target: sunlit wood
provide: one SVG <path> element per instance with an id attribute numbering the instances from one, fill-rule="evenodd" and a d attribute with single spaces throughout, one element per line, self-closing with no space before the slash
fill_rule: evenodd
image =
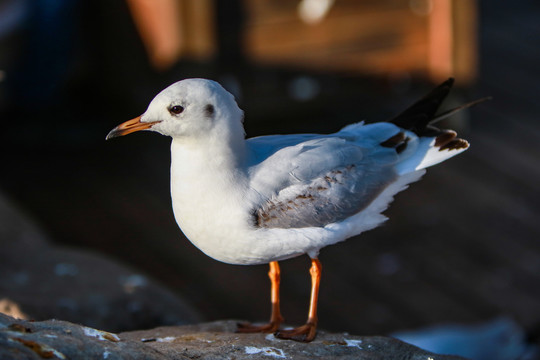
<path id="1" fill-rule="evenodd" d="M 265 65 L 291 66 L 316 70 L 361 73 L 380 76 L 398 74 L 420 75 L 438 81 L 451 76 L 460 76 L 460 85 L 474 79 L 476 66 L 476 2 L 472 0 L 427 0 L 362 2 L 351 0 L 336 1 L 321 20 L 311 24 L 304 21 L 298 16 L 297 2 L 277 2 L 269 0 L 245 0 L 244 4 L 247 12 L 244 41 L 247 56 L 255 62 Z"/>
<path id="2" fill-rule="evenodd" d="M 159 69 L 166 69 L 176 61 L 181 56 L 183 37 L 181 23 L 181 16 L 179 2 L 175 0 L 127 0 L 131 13 L 149 57 L 149 59 L 153 66 Z"/>
<path id="3" fill-rule="evenodd" d="M 165 70 L 171 66 L 181 58 L 191 58 L 205 60 L 214 55 L 216 47 L 215 38 L 215 25 L 213 4 L 211 0 L 127 0 L 131 13 L 148 55 L 150 62 L 156 69 Z"/>

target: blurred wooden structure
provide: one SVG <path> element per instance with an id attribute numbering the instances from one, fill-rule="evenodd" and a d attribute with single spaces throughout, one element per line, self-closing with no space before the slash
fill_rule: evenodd
<path id="1" fill-rule="evenodd" d="M 424 75 L 436 81 L 452 76 L 459 77 L 461 85 L 474 79 L 476 71 L 476 12 L 475 1 L 465 0 L 418 0 L 404 1 L 388 0 L 366 1 L 344 0 L 304 0 L 300 1 L 276 0 L 245 0 L 245 5 L 248 13 L 245 35 L 246 52 L 251 59 L 259 63 L 268 64 L 292 65 L 319 70 L 345 71 L 358 73 L 399 75 L 405 73 Z M 306 6 L 318 7 L 327 4 L 326 14 L 316 13 L 311 17 L 301 14 Z"/>
<path id="2" fill-rule="evenodd" d="M 349 72 L 360 74 L 401 76 L 407 74 L 425 76 L 437 82 L 450 76 L 458 77 L 462 85 L 474 79 L 476 74 L 476 4 L 474 0 L 376 0 L 365 1 L 345 0 L 244 0 L 240 3 L 244 9 L 243 19 L 230 17 L 225 20 L 232 22 L 243 22 L 242 40 L 238 41 L 247 59 L 257 64 L 273 66 L 289 66 L 313 70 Z M 135 22 L 152 63 L 157 69 L 165 69 L 181 58 L 209 60 L 218 52 L 216 3 L 210 0 L 127 0 Z"/>
<path id="3" fill-rule="evenodd" d="M 162 70 L 169 68 L 178 60 L 185 57 L 200 60 L 205 60 L 213 56 L 216 48 L 215 40 L 214 17 L 214 9 L 212 0 L 126 0 L 128 4 L 134 21 L 147 52 L 151 64 L 156 68 Z"/>

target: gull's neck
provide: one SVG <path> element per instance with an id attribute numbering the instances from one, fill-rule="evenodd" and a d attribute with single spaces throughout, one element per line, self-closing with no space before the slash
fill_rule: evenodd
<path id="1" fill-rule="evenodd" d="M 225 225 L 227 229 L 232 224 L 247 224 L 249 213 L 246 209 L 246 204 L 243 199 L 248 189 L 248 182 L 244 164 L 247 158 L 245 141 L 242 137 L 241 141 L 236 141 L 232 144 L 225 141 L 209 141 L 191 142 L 180 139 L 173 139 L 171 147 L 171 192 L 174 214 L 177 222 L 184 233 L 193 243 L 204 251 L 198 243 L 200 239 L 204 239 L 220 236 L 219 232 Z"/>
<path id="2" fill-rule="evenodd" d="M 172 167 L 177 163 L 181 167 L 180 171 L 198 171 L 200 176 L 207 171 L 235 171 L 243 167 L 246 161 L 247 155 L 247 148 L 245 139 L 243 137 L 229 138 L 219 138 L 215 139 L 211 137 L 194 141 L 189 139 L 179 138 L 173 138 L 171 146 L 171 155 Z"/>

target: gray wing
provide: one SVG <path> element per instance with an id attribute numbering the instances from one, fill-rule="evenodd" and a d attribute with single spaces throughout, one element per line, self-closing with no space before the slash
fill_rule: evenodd
<path id="1" fill-rule="evenodd" d="M 252 179 L 253 186 L 262 196 L 264 200 L 253 210 L 254 223 L 259 227 L 268 228 L 287 228 L 320 227 L 343 220 L 363 210 L 390 184 L 397 178 L 394 168 L 395 162 L 395 151 L 378 148 L 362 147 L 343 138 L 336 137 L 310 140 L 294 146 L 282 149 L 254 168 Z"/>
<path id="2" fill-rule="evenodd" d="M 255 210 L 254 215 L 257 226 L 267 228 L 287 228 L 322 227 L 331 223 L 340 222 L 364 209 L 391 183 L 398 177 L 391 168 L 381 169 L 375 173 L 365 169 L 360 169 L 355 164 L 349 166 L 333 170 L 321 177 L 313 180 L 310 184 L 301 186 L 292 186 L 266 201 L 263 205 Z"/>

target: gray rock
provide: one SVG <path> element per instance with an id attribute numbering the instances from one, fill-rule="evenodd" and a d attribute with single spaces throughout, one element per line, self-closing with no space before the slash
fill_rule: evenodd
<path id="1" fill-rule="evenodd" d="M 141 273 L 102 255 L 53 245 L 31 220 L 7 201 L 0 195 L 0 275 L 0 312 L 19 318 L 41 320 L 57 318 L 111 331 L 122 331 L 154 327 L 160 325 L 176 325 L 196 322 L 200 320 L 199 314 L 180 297 Z"/>
<path id="2" fill-rule="evenodd" d="M 109 360 L 128 359 L 168 359 L 168 357 L 142 343 L 120 339 L 117 335 L 64 321 L 52 320 L 40 322 L 32 322 L 16 319 L 0 314 L 0 359 L 24 359 L 105 359 Z M 185 359 L 183 356 L 176 359 Z"/>
<path id="3" fill-rule="evenodd" d="M 315 359 L 332 359 L 381 360 L 385 359 L 402 360 L 424 359 L 443 360 L 462 359 L 454 356 L 435 355 L 393 338 L 383 337 L 354 336 L 347 334 L 336 334 L 319 331 L 316 339 L 310 343 L 302 343 L 286 340 L 277 339 L 271 334 L 241 334 L 235 333 L 237 321 L 230 320 L 176 327 L 162 327 L 151 330 L 121 333 L 120 337 L 127 340 L 143 342 L 149 346 L 172 359 L 179 355 L 192 359 L 296 359 L 300 360 Z"/>
<path id="4" fill-rule="evenodd" d="M 171 359 L 210 359 L 214 360 L 225 359 L 312 359 L 407 360 L 457 360 L 462 358 L 432 354 L 398 340 L 386 337 L 362 337 L 345 334 L 332 334 L 321 331 L 315 341 L 307 344 L 275 339 L 272 334 L 238 334 L 234 332 L 236 321 L 220 321 L 195 325 L 168 327 L 162 327 L 150 330 L 126 332 L 118 335 L 63 321 L 52 320 L 40 322 L 32 322 L 16 319 L 0 314 L 0 358 L 4 359 L 76 359 L 80 358 L 103 359 Z"/>

